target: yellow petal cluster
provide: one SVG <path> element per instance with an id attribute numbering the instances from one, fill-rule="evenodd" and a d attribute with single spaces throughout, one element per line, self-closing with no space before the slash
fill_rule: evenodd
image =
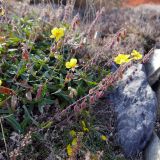
<path id="1" fill-rule="evenodd" d="M 51 30 L 52 36 L 51 34 L 50 38 L 55 38 L 57 42 L 58 41 L 64 36 L 64 33 L 65 29 L 63 28 L 54 28 Z"/>
<path id="2" fill-rule="evenodd" d="M 67 146 L 67 152 L 68 156 L 72 156 L 73 150 L 71 145 L 69 143 Z"/>
<path id="3" fill-rule="evenodd" d="M 82 123 L 82 127 L 84 132 L 89 132 L 89 130 L 86 126 L 86 124 L 83 120 L 81 123 Z"/>
<path id="4" fill-rule="evenodd" d="M 5 14 L 5 10 L 2 8 L 0 8 L 0 16 L 4 16 Z"/>
<path id="5" fill-rule="evenodd" d="M 135 50 L 133 50 L 131 54 L 131 57 L 132 55 L 134 60 L 138 60 L 142 59 L 142 54 Z"/>
<path id="6" fill-rule="evenodd" d="M 142 59 L 143 55 L 142 57 L 142 54 L 135 50 L 134 50 L 130 53 L 132 54 L 119 54 L 116 58 L 115 56 L 114 61 L 115 63 L 120 65 L 126 63 L 130 62 L 132 60 L 138 60 Z"/>
<path id="7" fill-rule="evenodd" d="M 76 146 L 77 144 L 77 138 L 74 138 L 72 141 L 72 146 Z"/>
<path id="8" fill-rule="evenodd" d="M 71 130 L 70 133 L 71 136 L 74 137 L 76 136 L 76 132 L 73 130 Z"/>
<path id="9" fill-rule="evenodd" d="M 102 135 L 101 138 L 104 142 L 105 141 L 107 140 L 107 137 L 104 135 Z"/>
<path id="10" fill-rule="evenodd" d="M 72 144 L 68 144 L 66 148 L 67 149 L 67 153 L 69 157 L 73 156 L 75 148 L 76 150 L 78 143 L 77 137 L 76 139 L 75 137 L 72 141 Z"/>
<path id="11" fill-rule="evenodd" d="M 70 69 L 71 68 L 75 68 L 77 65 L 77 59 L 73 58 L 69 61 L 68 62 L 67 61 L 65 65 L 66 67 L 66 68 Z"/>
<path id="12" fill-rule="evenodd" d="M 0 87 L 2 84 L 2 80 L 0 80 Z"/>
<path id="13" fill-rule="evenodd" d="M 119 54 L 118 56 L 114 58 L 114 61 L 115 63 L 120 65 L 121 64 L 127 63 L 130 62 L 131 59 L 129 59 L 130 55 L 128 54 Z"/>

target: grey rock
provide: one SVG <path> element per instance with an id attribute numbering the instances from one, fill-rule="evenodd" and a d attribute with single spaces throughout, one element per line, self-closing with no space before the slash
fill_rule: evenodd
<path id="1" fill-rule="evenodd" d="M 160 49 L 158 45 L 154 50 L 154 52 L 151 57 L 149 61 L 145 64 L 146 71 L 149 83 L 151 84 L 149 85 L 152 85 L 159 79 L 160 75 Z"/>
<path id="2" fill-rule="evenodd" d="M 153 86 L 156 88 L 155 90 L 157 98 L 158 103 L 157 112 L 157 117 L 160 117 L 160 81 L 156 81 L 158 82 Z"/>
<path id="3" fill-rule="evenodd" d="M 160 160 L 160 140 L 156 134 L 154 133 L 151 139 L 144 152 L 144 159 L 147 160 Z"/>
<path id="4" fill-rule="evenodd" d="M 153 91 L 148 83 L 144 67 L 142 64 L 136 64 L 131 67 L 125 72 L 123 77 L 116 85 L 113 90 L 113 92 L 108 95 L 108 97 L 113 104 L 115 108 L 115 111 L 117 115 L 117 132 L 118 142 L 124 151 L 124 154 L 128 157 L 133 156 L 137 154 L 144 149 L 152 134 L 156 117 L 157 100 L 154 91 Z"/>

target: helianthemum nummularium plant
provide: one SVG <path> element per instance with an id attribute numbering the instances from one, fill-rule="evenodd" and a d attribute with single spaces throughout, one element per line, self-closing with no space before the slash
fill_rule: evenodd
<path id="1" fill-rule="evenodd" d="M 130 53 L 132 54 L 120 54 L 114 58 L 114 61 L 115 63 L 120 65 L 126 63 L 130 62 L 132 60 L 137 60 L 135 61 L 142 59 L 143 55 L 142 57 L 142 54 L 135 50 L 134 50 Z"/>
<path id="2" fill-rule="evenodd" d="M 65 66 L 66 66 L 67 69 L 75 69 L 77 66 L 77 59 L 75 58 L 71 58 L 70 61 L 66 62 Z"/>
<path id="3" fill-rule="evenodd" d="M 55 38 L 56 42 L 60 40 L 64 35 L 65 29 L 63 28 L 54 28 L 51 30 L 52 36 L 51 34 L 50 38 Z"/>
<path id="4" fill-rule="evenodd" d="M 142 54 L 135 50 L 133 50 L 131 54 L 131 57 L 132 55 L 134 60 L 138 60 L 142 59 L 143 55 L 142 57 Z"/>
<path id="5" fill-rule="evenodd" d="M 122 64 L 127 63 L 131 60 L 129 59 L 130 55 L 128 54 L 119 54 L 118 56 L 114 58 L 114 62 L 117 64 L 121 65 Z"/>

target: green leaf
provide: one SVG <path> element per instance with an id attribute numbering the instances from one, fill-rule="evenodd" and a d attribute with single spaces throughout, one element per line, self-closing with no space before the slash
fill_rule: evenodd
<path id="1" fill-rule="evenodd" d="M 26 70 L 26 64 L 23 62 L 21 62 L 18 67 L 17 77 L 18 77 L 23 74 Z"/>
<path id="2" fill-rule="evenodd" d="M 25 114 L 24 119 L 21 123 L 21 127 L 22 127 L 24 131 L 31 122 L 31 119 L 29 118 L 27 114 Z"/>
<path id="3" fill-rule="evenodd" d="M 38 104 L 39 111 L 42 113 L 44 113 L 44 108 L 47 104 L 48 105 L 54 104 L 54 100 L 43 98 L 42 98 Z"/>
<path id="4" fill-rule="evenodd" d="M 46 129 L 46 128 L 50 128 L 52 126 L 53 122 L 54 121 L 50 121 L 50 120 L 46 122 L 42 122 L 41 124 L 41 128 Z"/>
<path id="5" fill-rule="evenodd" d="M 16 119 L 14 115 L 13 115 L 3 118 L 6 119 L 9 124 L 17 131 L 19 132 L 17 133 L 23 133 L 23 130 L 20 124 Z"/>
<path id="6" fill-rule="evenodd" d="M 25 114 L 27 115 L 30 120 L 32 120 L 33 124 L 36 124 L 34 125 L 39 126 L 39 123 L 33 118 L 32 117 L 28 111 L 28 110 L 25 105 L 23 105 L 24 111 L 25 109 Z"/>
<path id="7" fill-rule="evenodd" d="M 63 89 L 64 85 L 64 81 L 63 76 L 64 75 L 60 74 L 60 85 Z"/>
<path id="8" fill-rule="evenodd" d="M 4 109 L 0 109 L 0 114 L 8 114 L 9 112 L 9 111 Z"/>
<path id="9" fill-rule="evenodd" d="M 54 94 L 58 96 L 64 100 L 68 102 L 69 102 L 73 101 L 68 97 L 69 96 L 65 94 L 62 90 L 59 92 L 58 93 L 59 89 L 58 91 L 54 93 Z"/>
<path id="10" fill-rule="evenodd" d="M 93 86 L 97 85 L 97 82 L 91 81 L 89 81 L 85 80 L 85 81 L 89 86 Z"/>

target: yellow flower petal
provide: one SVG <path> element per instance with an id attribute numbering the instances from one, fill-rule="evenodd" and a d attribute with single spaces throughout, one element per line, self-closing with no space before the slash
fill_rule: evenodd
<path id="1" fill-rule="evenodd" d="M 104 142 L 105 141 L 107 140 L 107 137 L 104 135 L 102 135 L 101 138 Z"/>
<path id="2" fill-rule="evenodd" d="M 68 156 L 72 156 L 73 150 L 70 144 L 68 145 L 67 146 L 67 152 Z"/>
<path id="3" fill-rule="evenodd" d="M 81 121 L 82 125 L 83 131 L 88 132 L 89 132 L 89 130 L 86 126 L 86 123 L 83 121 Z"/>
<path id="4" fill-rule="evenodd" d="M 58 30 L 57 26 L 55 29 L 54 27 L 51 31 L 52 35 L 54 35 L 54 33 Z"/>
<path id="5" fill-rule="evenodd" d="M 77 59 L 73 58 L 70 60 L 70 64 L 71 68 L 72 68 L 76 67 L 77 63 Z"/>
<path id="6" fill-rule="evenodd" d="M 138 60 L 142 59 L 143 55 L 142 57 L 142 54 L 135 50 L 133 50 L 131 54 L 132 55 L 134 60 Z"/>
<path id="7" fill-rule="evenodd" d="M 0 87 L 2 84 L 2 80 L 0 80 Z"/>
<path id="8" fill-rule="evenodd" d="M 50 38 L 55 38 L 55 36 L 53 35 L 51 35 Z"/>
<path id="9" fill-rule="evenodd" d="M 77 59 L 73 58 L 68 62 L 66 62 L 65 66 L 67 66 L 65 67 L 69 69 L 72 68 L 72 69 L 75 68 L 77 65 Z"/>
<path id="10" fill-rule="evenodd" d="M 55 38 L 57 42 L 58 40 L 59 42 L 59 38 L 60 40 L 64 35 L 64 28 L 54 28 L 51 30 L 52 36 L 51 34 L 50 38 Z"/>
<path id="11" fill-rule="evenodd" d="M 84 121 L 81 121 L 83 127 L 86 127 L 86 125 Z"/>
<path id="12" fill-rule="evenodd" d="M 72 141 L 72 146 L 76 146 L 77 144 L 77 138 L 74 138 Z"/>
<path id="13" fill-rule="evenodd" d="M 89 129 L 87 127 L 83 127 L 83 129 L 85 132 L 89 132 Z"/>
<path id="14" fill-rule="evenodd" d="M 118 56 L 114 58 L 114 62 L 117 64 L 122 64 L 127 63 L 132 60 L 128 58 L 131 56 L 127 54 L 119 54 Z"/>
<path id="15" fill-rule="evenodd" d="M 71 130 L 70 133 L 71 136 L 74 137 L 76 136 L 76 132 L 73 130 Z"/>
<path id="16" fill-rule="evenodd" d="M 2 7 L 0 10 L 0 16 L 4 16 L 5 15 L 5 11 Z"/>
<path id="17" fill-rule="evenodd" d="M 70 62 L 66 62 L 65 66 L 67 66 L 65 67 L 69 69 L 72 68 L 70 64 Z"/>

